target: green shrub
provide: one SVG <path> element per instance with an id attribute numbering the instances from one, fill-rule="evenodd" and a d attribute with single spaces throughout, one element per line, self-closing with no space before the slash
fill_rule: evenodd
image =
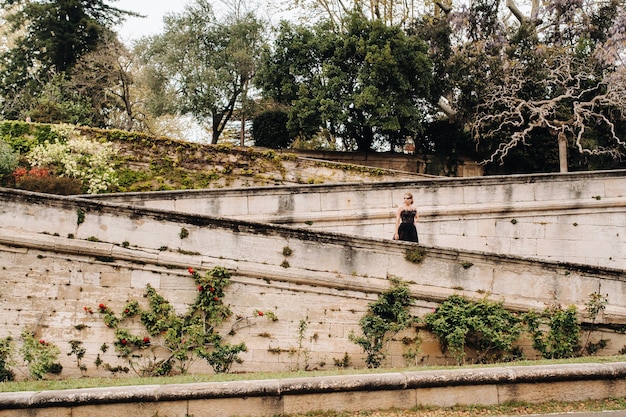
<path id="1" fill-rule="evenodd" d="M 0 139 L 0 177 L 5 174 L 13 172 L 17 167 L 19 163 L 19 153 L 13 150 L 11 146 L 4 141 L 5 140 Z"/>
<path id="2" fill-rule="evenodd" d="M 111 160 L 118 153 L 111 143 L 99 143 L 78 135 L 71 127 L 67 127 L 68 132 L 64 132 L 62 127 L 57 127 L 58 133 L 66 135 L 69 139 L 64 143 L 59 142 L 55 143 L 46 142 L 33 148 L 26 157 L 31 166 L 49 168 L 65 176 L 79 180 L 83 183 L 88 193 L 97 193 L 106 191 L 117 185 L 117 176 Z"/>
<path id="3" fill-rule="evenodd" d="M 274 149 L 287 148 L 293 140 L 293 136 L 289 132 L 287 128 L 288 115 L 285 111 L 279 110 L 269 110 L 260 114 L 253 119 L 252 135 L 256 146 L 268 147 Z"/>
<path id="4" fill-rule="evenodd" d="M 524 319 L 527 325 L 533 341 L 533 348 L 540 352 L 543 358 L 552 359 L 568 358 L 578 356 L 581 350 L 580 341 L 581 327 L 576 306 L 572 305 L 564 309 L 559 305 L 552 305 L 540 312 L 532 311 L 524 315 Z"/>
<path id="5" fill-rule="evenodd" d="M 14 380 L 15 374 L 10 368 L 13 364 L 14 347 L 11 336 L 0 339 L 0 382 L 10 381 Z"/>
<path id="6" fill-rule="evenodd" d="M 433 313 L 427 314 L 424 318 L 429 330 L 437 336 L 443 352 L 448 350 L 459 364 L 465 361 L 466 347 L 472 349 L 476 352 L 478 362 L 489 362 L 501 359 L 505 355 L 513 350 L 513 345 L 519 338 L 523 330 L 522 320 L 512 313 L 504 309 L 503 304 L 485 299 L 475 302 L 458 295 L 454 295 L 447 298 Z"/>
<path id="7" fill-rule="evenodd" d="M 31 376 L 36 379 L 42 379 L 48 373 L 59 374 L 62 370 L 62 365 L 58 362 L 58 358 L 60 351 L 56 345 L 43 339 L 36 340 L 33 332 L 24 330 L 21 335 L 23 344 L 20 349 L 21 354 L 28 367 Z"/>
<path id="8" fill-rule="evenodd" d="M 367 355 L 365 360 L 368 368 L 379 368 L 386 357 L 386 345 L 393 336 L 413 324 L 417 323 L 418 319 L 410 314 L 409 308 L 413 303 L 413 298 L 410 293 L 407 283 L 398 278 L 392 277 L 390 289 L 380 294 L 376 302 L 369 304 L 367 313 L 359 322 L 363 335 L 357 336 L 353 334 L 349 335 L 350 340 L 361 347 Z"/>

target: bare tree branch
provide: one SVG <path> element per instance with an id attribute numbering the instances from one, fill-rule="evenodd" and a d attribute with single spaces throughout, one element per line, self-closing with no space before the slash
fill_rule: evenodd
<path id="1" fill-rule="evenodd" d="M 622 156 L 626 145 L 625 138 L 621 137 L 615 125 L 616 120 L 623 120 L 626 113 L 626 79 L 624 69 L 608 74 L 604 78 L 600 78 L 581 62 L 577 62 L 569 55 L 553 49 L 545 53 L 555 55 L 546 57 L 546 68 L 549 69 L 537 89 L 545 94 L 545 97 L 525 98 L 529 79 L 522 66 L 513 62 L 508 65 L 509 71 L 503 84 L 491 86 L 487 92 L 472 125 L 472 132 L 477 141 L 489 138 L 504 139 L 486 162 L 502 161 L 513 148 L 526 142 L 537 129 L 547 129 L 555 138 L 563 140 L 571 140 L 581 153 L 598 155 L 607 154 L 616 157 Z M 599 145 L 594 140 L 601 126 L 604 130 L 610 145 Z"/>

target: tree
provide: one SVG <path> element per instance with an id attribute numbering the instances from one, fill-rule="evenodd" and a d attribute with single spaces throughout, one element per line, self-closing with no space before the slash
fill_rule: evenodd
<path id="1" fill-rule="evenodd" d="M 153 91 L 156 96 L 151 103 L 151 109 L 158 114 L 166 114 L 176 112 L 183 114 L 192 114 L 201 125 L 210 124 L 212 131 L 212 143 L 216 143 L 227 124 L 231 120 L 239 100 L 247 90 L 247 86 L 255 71 L 257 55 L 263 44 L 263 25 L 252 13 L 232 18 L 217 19 L 208 0 L 198 0 L 186 8 L 180 15 L 171 15 L 166 18 L 164 33 L 144 40 L 137 48 L 144 63 L 149 69 Z M 158 100 L 159 96 L 176 97 L 168 103 Z"/>
<path id="2" fill-rule="evenodd" d="M 301 137 L 310 138 L 324 131 L 343 143 L 344 149 L 362 151 L 397 148 L 403 145 L 407 137 L 415 138 L 421 130 L 427 107 L 432 79 L 431 64 L 426 53 L 426 45 L 417 36 L 408 36 L 397 26 L 388 26 L 380 21 L 370 21 L 360 14 L 354 13 L 344 23 L 345 29 L 333 32 L 327 23 L 318 25 L 314 29 L 282 23 L 274 50 L 266 52 L 257 77 L 257 84 L 267 98 L 291 106 L 288 126 L 291 131 Z"/>
<path id="3" fill-rule="evenodd" d="M 526 8 L 518 7 L 514 0 L 505 1 L 479 0 L 472 3 L 470 8 L 448 13 L 448 22 L 453 32 L 451 40 L 453 51 L 446 65 L 447 85 L 444 93 L 453 106 L 458 122 L 470 127 L 474 138 L 486 154 L 485 161 L 504 163 L 516 147 L 547 140 L 558 146 L 560 172 L 566 172 L 569 165 L 590 166 L 604 154 L 620 159 L 626 142 L 626 99 L 624 77 L 624 55 L 626 19 L 624 1 L 616 0 L 598 2 L 586 0 L 548 2 L 544 8 L 535 0 Z M 542 159 L 546 156 L 539 149 L 528 158 Z"/>
<path id="4" fill-rule="evenodd" d="M 87 53 L 80 58 L 69 73 L 73 86 L 72 90 L 88 101 L 92 110 L 90 126 L 104 126 L 127 130 L 145 130 L 145 116 L 143 112 L 143 105 L 134 86 L 135 82 L 134 72 L 138 71 L 135 61 L 136 57 L 114 36 L 109 36 L 94 50 Z"/>
<path id="5" fill-rule="evenodd" d="M 125 16 L 135 14 L 106 5 L 105 0 L 0 0 L 0 5 L 7 10 L 4 17 L 7 31 L 18 34 L 11 37 L 11 42 L 0 56 L 0 87 L 3 116 L 11 118 L 23 117 L 31 102 L 37 100 L 39 94 L 53 77 L 61 77 L 74 66 L 81 56 L 97 48 L 110 31 L 110 27 L 122 21 Z"/>
<path id="6" fill-rule="evenodd" d="M 294 0 L 291 6 L 292 10 L 300 9 L 305 20 L 310 22 L 312 17 L 324 21 L 328 21 L 333 29 L 341 28 L 345 23 L 348 16 L 352 13 L 358 13 L 371 20 L 377 20 L 387 25 L 398 25 L 403 26 L 418 18 L 420 14 L 433 7 L 434 3 L 442 3 L 449 6 L 450 0 L 435 1 L 427 0 L 420 1 L 378 0 L 361 1 L 357 0 Z"/>

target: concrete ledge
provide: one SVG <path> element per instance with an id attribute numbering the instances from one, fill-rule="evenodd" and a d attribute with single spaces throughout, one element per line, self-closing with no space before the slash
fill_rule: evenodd
<path id="1" fill-rule="evenodd" d="M 230 416 L 243 416 L 309 412 L 317 410 L 369 410 L 393 407 L 410 408 L 419 405 L 448 406 L 458 404 L 499 404 L 514 400 L 532 402 L 569 399 L 573 400 L 596 399 L 623 396 L 626 392 L 626 363 L 601 363 L 481 368 L 334 376 L 306 377 L 301 378 L 160 385 L 110 387 L 53 391 L 0 393 L 0 417 L 18 415 L 16 410 L 30 410 L 28 415 L 43 415 L 36 410 L 56 416 L 60 408 L 71 409 L 71 415 L 82 415 L 83 407 L 98 406 L 101 413 L 109 407 L 111 412 L 122 404 L 158 403 L 153 406 L 143 408 L 147 413 L 135 411 L 135 417 L 153 415 L 155 410 L 161 415 L 168 416 L 167 411 L 159 410 L 160 403 L 170 412 L 175 409 L 185 413 L 196 408 L 195 416 L 223 414 L 206 410 L 227 410 Z"/>

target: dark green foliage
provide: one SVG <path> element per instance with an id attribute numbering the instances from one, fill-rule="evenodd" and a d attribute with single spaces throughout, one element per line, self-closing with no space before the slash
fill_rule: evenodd
<path id="1" fill-rule="evenodd" d="M 11 361 L 12 363 L 13 349 L 14 351 L 12 338 L 10 336 L 0 339 L 0 382 L 13 381 L 16 374 L 10 369 Z"/>
<path id="2" fill-rule="evenodd" d="M 533 348 L 540 352 L 542 356 L 547 359 L 553 359 L 568 358 L 578 356 L 581 350 L 580 341 L 581 328 L 576 307 L 572 305 L 564 309 L 559 305 L 548 306 L 543 312 L 530 312 L 524 315 L 524 319 L 527 324 L 530 333 L 533 340 Z"/>
<path id="3" fill-rule="evenodd" d="M 282 110 L 268 110 L 256 116 L 253 120 L 253 137 L 256 146 L 266 147 L 274 149 L 287 148 L 293 140 L 287 128 L 288 118 L 288 113 Z"/>
<path id="4" fill-rule="evenodd" d="M 363 335 L 359 337 L 351 333 L 349 337 L 351 341 L 362 347 L 367 356 L 365 360 L 368 368 L 379 368 L 386 356 L 386 344 L 397 333 L 418 322 L 418 318 L 410 314 L 409 307 L 414 303 L 407 283 L 397 278 L 391 277 L 391 289 L 380 294 L 376 302 L 369 304 L 367 313 L 359 322 Z"/>
<path id="5" fill-rule="evenodd" d="M 433 313 L 425 315 L 424 320 L 429 330 L 437 336 L 443 352 L 449 350 L 458 363 L 465 361 L 466 348 L 474 349 L 478 362 L 491 362 L 502 358 L 512 351 L 523 330 L 522 322 L 516 315 L 504 309 L 503 304 L 485 299 L 475 302 L 458 295 L 449 296 Z"/>
<path id="6" fill-rule="evenodd" d="M 37 192 L 60 195 L 75 195 L 83 193 L 84 191 L 82 184 L 79 180 L 67 177 L 40 177 L 26 176 L 15 184 L 16 188 Z"/>
<path id="7" fill-rule="evenodd" d="M 1 113 L 5 118 L 22 119 L 41 98 L 46 99 L 48 93 L 53 92 L 54 99 L 49 104 L 58 103 L 58 94 L 73 94 L 72 89 L 67 90 L 59 81 L 65 78 L 81 57 L 97 48 L 107 36 L 111 37 L 111 28 L 122 20 L 127 15 L 135 15 L 110 6 L 103 0 L 60 0 L 49 1 L 1 0 L 0 4 L 7 12 L 4 16 L 7 29 L 17 35 L 12 41 L 12 46 L 0 54 L 0 65 L 3 69 L 3 74 L 0 80 Z M 48 108 L 56 113 L 46 116 L 56 118 L 62 116 L 62 107 L 55 106 Z M 38 114 L 44 116 L 43 108 L 39 108 Z M 57 76 L 57 82 L 50 81 Z"/>
<path id="8" fill-rule="evenodd" d="M 60 141 L 66 141 L 63 137 L 52 129 L 52 125 L 47 124 L 29 123 L 17 121 L 4 121 L 0 123 L 0 135 L 4 141 L 12 147 L 14 151 L 18 152 L 22 155 L 27 153 L 36 146 L 45 142 L 54 143 Z"/>
<path id="9" fill-rule="evenodd" d="M 282 23 L 274 50 L 265 54 L 255 82 L 262 89 L 265 96 L 289 107 L 288 129 L 303 138 L 311 138 L 325 131 L 333 138 L 339 138 L 346 150 L 395 149 L 403 145 L 407 137 L 417 138 L 422 128 L 424 103 L 429 99 L 432 71 L 425 43 L 416 36 L 407 35 L 400 27 L 386 25 L 378 20 L 371 21 L 355 12 L 346 18 L 340 31 L 333 32 L 327 24 L 321 24 L 312 29 Z"/>

